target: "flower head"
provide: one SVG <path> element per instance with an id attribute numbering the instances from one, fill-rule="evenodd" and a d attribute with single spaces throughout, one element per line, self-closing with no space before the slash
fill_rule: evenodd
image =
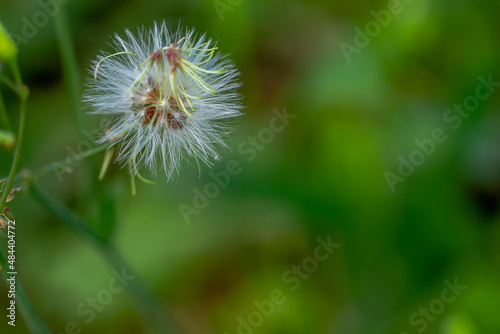
<path id="1" fill-rule="evenodd" d="M 93 67 L 94 79 L 90 83 L 85 95 L 93 113 L 108 116 L 104 135 L 99 139 L 100 143 L 110 142 L 118 151 L 117 160 L 130 168 L 133 175 L 142 167 L 147 167 L 155 174 L 160 163 L 169 179 L 179 172 L 181 162 L 190 155 L 198 165 L 200 161 L 208 165 L 218 158 L 218 150 L 227 147 L 223 139 L 232 131 L 231 123 L 241 112 L 240 96 L 235 90 L 241 85 L 238 81 L 239 73 L 227 57 L 217 53 L 215 43 L 204 35 L 198 36 L 191 30 L 180 29 L 174 33 L 170 32 L 164 23 L 156 24 L 151 30 L 139 29 L 137 36 L 126 30 L 126 38 L 115 35 L 114 45 L 116 53 L 101 55 Z"/>

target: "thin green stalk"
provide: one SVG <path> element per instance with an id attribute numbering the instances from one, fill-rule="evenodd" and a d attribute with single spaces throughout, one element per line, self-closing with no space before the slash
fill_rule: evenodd
<path id="1" fill-rule="evenodd" d="M 55 215 L 72 230 L 89 241 L 100 247 L 103 245 L 104 241 L 97 235 L 93 232 L 87 222 L 54 198 L 53 198 L 39 187 L 35 184 L 30 184 L 31 194 L 44 206 Z"/>
<path id="2" fill-rule="evenodd" d="M 4 190 L 0 199 L 0 213 L 5 204 L 13 183 L 18 168 L 21 160 L 21 152 L 26 122 L 26 106 L 29 93 L 28 87 L 23 84 L 21 75 L 16 58 L 10 61 L 10 66 L 15 83 L 13 84 L 6 78 L 2 76 L 2 81 L 15 91 L 18 95 L 20 100 L 19 106 L 20 112 L 19 128 L 17 136 L 17 142 L 13 160 Z M 45 324 L 44 324 L 36 313 L 34 308 L 31 304 L 22 286 L 16 278 L 16 300 L 20 311 L 24 318 L 31 333 L 46 334 L 51 332 Z M 7 259 L 2 250 L 0 250 L 0 265 L 5 274 L 5 279 L 7 284 L 7 270 L 8 266 Z M 2 99 L 0 108 L 5 109 Z"/>
<path id="3" fill-rule="evenodd" d="M 137 306 L 145 321 L 149 332 L 153 334 L 162 334 L 167 333 L 172 334 L 180 332 L 175 327 L 171 317 L 168 315 L 160 301 L 135 272 L 131 269 L 130 265 L 119 253 L 114 246 L 110 245 L 100 250 L 111 267 L 120 272 L 124 269 L 126 269 L 127 274 L 135 277 L 128 285 L 127 290 Z"/>
<path id="4" fill-rule="evenodd" d="M 4 102 L 3 97 L 0 90 L 0 120 L 3 128 L 10 131 L 11 129 L 11 127 L 9 117 L 7 113 L 6 107 Z"/>
<path id="5" fill-rule="evenodd" d="M 104 158 L 104 159 L 98 178 L 99 181 L 102 181 L 108 168 L 114 154 L 115 149 L 114 148 L 110 148 L 110 149 L 106 151 Z"/>
<path id="6" fill-rule="evenodd" d="M 150 332 L 155 334 L 172 333 L 177 333 L 168 316 L 164 311 L 160 301 L 131 269 L 130 265 L 126 262 L 113 245 L 95 233 L 91 228 L 88 222 L 83 219 L 39 187 L 35 184 L 31 184 L 32 195 L 48 210 L 61 220 L 65 225 L 83 237 L 98 248 L 104 258 L 112 268 L 121 273 L 124 269 L 127 274 L 136 277 L 129 282 L 127 289 L 150 329 Z"/>
<path id="7" fill-rule="evenodd" d="M 12 73 L 15 82 L 19 88 L 22 84 L 22 79 L 20 70 L 16 58 L 15 58 L 11 60 L 10 65 L 10 66 Z"/>
<path id="8" fill-rule="evenodd" d="M 16 86 L 12 81 L 3 75 L 0 74 L 0 81 L 13 91 L 19 96 L 22 96 L 22 92 Z"/>
<path id="9" fill-rule="evenodd" d="M 16 307 L 22 315 L 31 333 L 44 334 L 51 333 L 50 329 L 48 328 L 38 315 L 35 310 L 25 292 L 17 276 L 15 285 L 16 289 Z M 0 266 L 4 274 L 4 279 L 8 287 L 10 284 L 7 280 L 8 265 L 6 257 L 2 249 L 0 252 Z"/>
<path id="10" fill-rule="evenodd" d="M 7 181 L 3 192 L 0 199 L 0 212 L 1 212 L 6 202 L 7 198 L 9 194 L 14 181 L 15 176 L 21 160 L 21 151 L 24 137 L 24 133 L 26 122 L 26 105 L 29 93 L 28 87 L 23 85 L 18 66 L 15 60 L 11 62 L 12 71 L 18 88 L 22 94 L 20 96 L 20 103 L 19 107 L 20 111 L 20 115 L 19 128 L 17 136 L 17 141 L 13 160 Z"/>
<path id="11" fill-rule="evenodd" d="M 84 117 L 80 109 L 81 81 L 78 69 L 78 64 L 75 52 L 73 48 L 73 43 L 64 7 L 60 6 L 58 14 L 55 19 L 55 25 L 57 40 L 61 57 L 63 71 L 69 92 L 71 107 L 75 116 L 76 125 L 80 138 L 83 138 L 84 129 L 86 129 Z"/>
<path id="12" fill-rule="evenodd" d="M 72 165 L 76 164 L 80 162 L 98 155 L 110 147 L 107 145 L 103 145 L 91 149 L 80 154 L 78 153 L 70 157 L 57 161 L 51 163 L 33 170 L 29 169 L 24 169 L 18 172 L 14 178 L 14 181 L 24 180 L 29 182 L 33 182 L 37 178 L 43 176 L 52 172 L 60 172 L 64 170 L 72 168 Z M 0 180 L 6 179 L 9 176 L 3 176 Z"/>
<path id="13" fill-rule="evenodd" d="M 105 151 L 109 148 L 109 145 L 104 145 L 98 146 L 82 153 L 78 153 L 68 158 L 53 162 L 52 163 L 33 170 L 25 169 L 21 171 L 16 175 L 15 180 L 24 180 L 32 182 L 37 178 L 50 173 L 55 172 L 55 173 L 63 171 L 72 168 L 72 166 L 80 162 L 90 158 L 96 156 Z"/>

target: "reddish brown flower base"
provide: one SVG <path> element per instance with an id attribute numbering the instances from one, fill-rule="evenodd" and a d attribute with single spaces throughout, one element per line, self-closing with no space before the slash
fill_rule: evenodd
<path id="1" fill-rule="evenodd" d="M 138 98 L 133 104 L 140 104 L 142 107 L 136 110 L 135 113 L 143 113 L 144 117 L 142 121 L 142 125 L 154 125 L 161 121 L 167 130 L 172 129 L 174 130 L 181 129 L 185 126 L 185 122 L 188 117 L 179 107 L 177 103 L 173 97 L 170 97 L 167 104 L 164 98 L 162 99 L 159 85 L 157 84 L 152 88 L 148 82 L 145 90 L 139 90 Z"/>

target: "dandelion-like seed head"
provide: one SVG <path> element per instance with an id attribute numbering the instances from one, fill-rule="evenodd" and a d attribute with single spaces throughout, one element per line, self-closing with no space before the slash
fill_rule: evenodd
<path id="1" fill-rule="evenodd" d="M 167 29 L 165 23 L 155 25 L 151 30 L 139 29 L 136 35 L 127 30 L 125 39 L 115 34 L 114 44 L 116 53 L 101 55 L 92 68 L 94 79 L 90 82 L 84 98 L 89 103 L 93 113 L 105 115 L 107 119 L 105 130 L 98 142 L 109 143 L 117 150 L 116 160 L 128 167 L 131 174 L 140 176 L 139 169 L 146 166 L 155 174 L 161 165 L 169 179 L 178 173 L 182 161 L 191 157 L 199 166 L 201 162 L 210 166 L 218 157 L 218 151 L 226 147 L 224 139 L 232 130 L 232 123 L 241 113 L 241 99 L 236 90 L 240 85 L 238 79 L 239 73 L 229 58 L 216 52 L 217 48 L 212 40 L 195 34 L 193 30 L 178 29 L 174 34 Z"/>

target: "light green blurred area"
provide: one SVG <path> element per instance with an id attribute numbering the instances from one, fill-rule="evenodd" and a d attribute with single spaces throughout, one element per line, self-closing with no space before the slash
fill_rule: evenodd
<path id="1" fill-rule="evenodd" d="M 343 42 L 353 45 L 357 27 L 363 30 L 373 18 L 371 12 L 388 9 L 386 1 L 222 1 L 232 8 L 220 16 L 213 1 L 161 1 L 157 0 L 91 1 L 73 0 L 63 5 L 68 14 L 83 85 L 90 77 L 90 62 L 103 50 L 110 53 L 110 35 L 163 20 L 174 30 L 179 24 L 193 27 L 217 40 L 221 52 L 230 53 L 242 74 L 245 113 L 229 144 L 232 149 L 211 169 L 186 162 L 178 180 L 168 183 L 160 174 L 157 186 L 138 183 L 137 196 L 131 197 L 128 173 L 114 164 L 102 182 L 96 181 L 102 157 L 93 158 L 64 175 L 61 183 L 54 174 L 40 180 L 40 185 L 95 225 L 100 211 L 116 218 L 113 242 L 169 310 L 182 333 L 238 333 L 239 317 L 247 320 L 276 289 L 283 292 L 284 300 L 250 332 L 255 333 L 365 333 L 492 334 L 500 332 L 498 310 L 500 306 L 500 139 L 499 92 L 494 93 L 455 130 L 442 119 L 446 111 L 475 93 L 479 75 L 500 81 L 499 1 L 401 1 L 402 10 L 348 62 L 340 46 Z M 83 333 L 144 333 L 145 325 L 125 288 L 89 323 L 75 312 L 79 304 L 108 286 L 112 270 L 93 247 L 72 232 L 31 198 L 29 191 L 21 191 L 10 205 L 17 222 L 17 253 L 18 277 L 41 317 L 55 333 L 62 333 L 67 322 L 75 321 Z M 54 18 L 50 17 L 27 43 L 19 45 L 19 61 L 24 78 L 31 89 L 22 166 L 34 168 L 65 157 L 78 147 L 78 136 L 63 75 L 54 30 Z M 435 128 L 443 128 L 448 138 L 402 183 L 396 183 L 394 193 L 387 183 L 385 172 L 397 173 L 400 155 L 406 158 L 417 148 L 415 141 L 430 138 Z M 213 181 L 209 173 L 223 171 L 230 160 L 238 161 L 242 170 L 187 224 L 178 207 L 181 202 L 192 206 L 195 193 Z M 0 20 L 12 34 L 22 35 L 26 22 L 43 9 L 36 1 L 1 0 Z M 282 277 L 314 254 L 319 236 L 341 245 L 295 289 Z M 268 127 L 276 109 L 296 116 L 250 161 L 237 147 Z M 15 329 L 8 327 L 4 316 L 7 291 L 0 283 L 0 333 L 27 333 L 20 314 Z M 467 288 L 451 303 L 441 302 L 442 290 L 456 279 Z M 18 121 L 15 97 L 1 86 L 13 124 Z M 13 152 L 0 149 L 0 175 L 7 175 Z M 101 119 L 86 114 L 87 129 L 96 129 Z M 445 308 L 427 318 L 420 313 L 432 305 Z"/>

